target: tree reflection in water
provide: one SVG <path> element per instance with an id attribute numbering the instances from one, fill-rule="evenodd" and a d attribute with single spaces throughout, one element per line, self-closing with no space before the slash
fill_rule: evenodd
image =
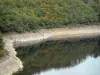
<path id="1" fill-rule="evenodd" d="M 80 63 L 85 60 L 87 56 L 92 56 L 96 58 L 97 57 L 100 55 L 100 39 L 94 39 L 90 40 L 88 39 L 84 39 L 86 40 L 74 41 L 51 41 L 40 44 L 34 45 L 35 46 L 25 47 L 21 47 L 17 49 L 16 49 L 18 53 L 18 57 L 20 57 L 23 62 L 24 66 L 24 70 L 17 73 L 14 75 L 30 75 L 34 74 L 39 73 L 42 71 L 45 71 L 53 68 L 56 69 L 64 68 L 68 67 L 72 67 Z"/>

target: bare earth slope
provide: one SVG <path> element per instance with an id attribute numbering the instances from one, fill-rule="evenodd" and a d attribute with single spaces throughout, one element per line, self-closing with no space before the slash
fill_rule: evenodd
<path id="1" fill-rule="evenodd" d="M 19 69 L 23 68 L 23 65 L 20 59 L 17 57 L 16 56 L 17 52 L 16 54 L 15 48 L 21 46 L 33 45 L 34 44 L 47 41 L 50 40 L 60 40 L 65 39 L 67 40 L 72 39 L 87 38 L 100 36 L 100 26 L 95 26 L 95 25 L 93 26 L 89 26 L 79 27 L 67 28 L 63 28 L 47 29 L 42 29 L 39 31 L 35 33 L 32 32 L 28 33 L 29 32 L 19 34 L 15 33 L 13 34 L 9 34 L 5 36 L 4 36 L 3 40 L 5 45 L 4 44 L 4 49 L 8 51 L 9 55 L 8 53 L 8 56 L 5 57 L 5 60 L 0 60 L 0 75 L 10 75 L 14 72 L 18 71 Z"/>

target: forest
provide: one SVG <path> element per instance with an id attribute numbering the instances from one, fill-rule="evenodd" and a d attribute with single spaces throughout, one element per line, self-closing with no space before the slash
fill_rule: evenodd
<path id="1" fill-rule="evenodd" d="M 100 22 L 100 0 L 56 0 L 58 1 L 54 0 L 0 0 L 0 32 L 20 32 L 31 31 L 35 31 L 36 29 L 47 28 L 63 27 L 67 26 L 80 25 L 88 25 L 99 24 Z"/>

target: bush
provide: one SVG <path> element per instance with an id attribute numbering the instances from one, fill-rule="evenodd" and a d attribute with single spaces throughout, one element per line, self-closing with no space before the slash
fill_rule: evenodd
<path id="1" fill-rule="evenodd" d="M 5 50 L 0 49 L 0 57 L 4 56 L 6 52 L 5 51 Z"/>
<path id="2" fill-rule="evenodd" d="M 0 32 L 0 57 L 4 56 L 6 53 L 5 49 L 4 51 L 3 48 L 3 42 L 2 38 L 3 38 L 2 34 Z"/>
<path id="3" fill-rule="evenodd" d="M 100 1 L 88 0 L 57 0 L 58 1 L 52 0 L 20 0 L 0 0 L 0 31 L 3 32 L 10 32 L 14 31 L 17 32 L 21 32 L 35 30 L 39 28 L 44 28 L 59 27 L 60 24 L 60 28 L 62 25 L 75 24 L 90 24 L 94 23 L 99 22 L 100 18 Z"/>
<path id="4" fill-rule="evenodd" d="M 3 48 L 3 44 L 2 37 L 3 39 L 1 32 L 0 35 L 0 48 Z"/>
<path id="5" fill-rule="evenodd" d="M 100 0 L 82 0 L 93 9 L 97 15 L 98 21 L 100 24 Z"/>

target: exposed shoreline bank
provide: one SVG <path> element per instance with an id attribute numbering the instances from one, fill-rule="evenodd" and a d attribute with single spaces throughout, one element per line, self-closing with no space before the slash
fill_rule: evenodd
<path id="1" fill-rule="evenodd" d="M 0 63 L 0 75 L 10 75 L 14 72 L 18 71 L 19 69 L 23 68 L 23 65 L 21 61 L 18 57 L 16 57 L 17 52 L 15 50 L 16 47 L 25 46 L 31 45 L 42 42 L 50 40 L 60 40 L 64 39 L 68 40 L 72 39 L 87 38 L 97 37 L 100 36 L 100 26 L 95 26 L 95 25 L 93 26 L 88 26 L 80 27 L 66 28 L 62 28 L 46 29 L 42 29 L 39 31 L 35 33 L 31 32 L 22 33 L 18 34 L 19 33 L 12 34 L 8 34 L 3 37 L 4 47 L 4 49 L 8 51 L 9 55 L 8 53 L 8 58 Z"/>

